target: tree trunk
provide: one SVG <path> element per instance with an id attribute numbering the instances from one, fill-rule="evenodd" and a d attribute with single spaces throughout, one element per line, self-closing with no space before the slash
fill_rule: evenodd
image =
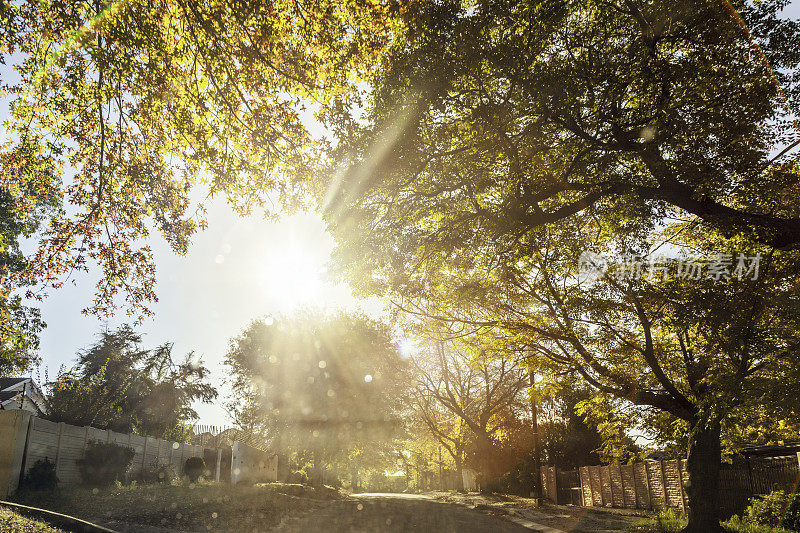
<path id="1" fill-rule="evenodd" d="M 479 459 L 480 469 L 478 476 L 479 489 L 481 493 L 488 494 L 498 492 L 500 475 L 497 471 L 494 460 L 494 450 L 491 440 L 487 434 L 478 434 L 476 437 L 477 454 Z"/>
<path id="2" fill-rule="evenodd" d="M 460 457 L 455 458 L 457 479 L 456 480 L 456 487 L 459 492 L 465 492 L 464 486 L 463 477 L 463 462 Z"/>
<path id="3" fill-rule="evenodd" d="M 720 421 L 714 417 L 710 418 L 702 417 L 691 429 L 687 462 L 688 481 L 685 486 L 689 506 L 688 523 L 683 532 L 690 533 L 722 532 L 718 502 L 718 483 L 721 460 Z"/>
<path id="4" fill-rule="evenodd" d="M 531 480 L 531 486 L 530 497 L 538 499 L 542 497 L 540 472 L 541 461 L 540 457 L 541 451 L 538 427 L 538 406 L 535 394 L 535 375 L 532 370 L 529 375 L 531 390 L 531 408 L 532 420 L 533 442 L 533 460 Z"/>

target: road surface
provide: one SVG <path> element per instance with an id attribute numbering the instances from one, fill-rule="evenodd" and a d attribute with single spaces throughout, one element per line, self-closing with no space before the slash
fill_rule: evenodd
<path id="1" fill-rule="evenodd" d="M 499 533 L 529 533 L 533 530 L 504 519 L 479 513 L 458 504 L 440 502 L 423 495 L 379 493 L 381 494 L 357 494 L 346 500 L 334 500 L 319 508 L 289 519 L 280 525 L 275 531 L 294 533 L 320 531 L 336 533 L 367 532 L 415 532 L 470 533 L 484 532 Z"/>

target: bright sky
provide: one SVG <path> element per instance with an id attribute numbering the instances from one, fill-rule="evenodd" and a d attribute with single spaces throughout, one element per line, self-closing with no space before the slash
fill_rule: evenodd
<path id="1" fill-rule="evenodd" d="M 158 273 L 157 291 L 160 301 L 152 306 L 154 317 L 147 319 L 139 329 L 145 336 L 145 345 L 153 347 L 166 341 L 175 342 L 174 353 L 177 357 L 194 350 L 212 371 L 212 381 L 224 396 L 226 392 L 221 386 L 224 375 L 222 362 L 229 340 L 242 331 L 252 319 L 291 310 L 295 306 L 314 305 L 332 309 L 340 307 L 361 308 L 372 315 L 380 315 L 382 307 L 378 301 L 359 302 L 352 297 L 348 287 L 321 281 L 317 276 L 328 260 L 333 244 L 319 215 L 309 214 L 289 217 L 274 224 L 256 216 L 240 218 L 229 209 L 222 198 L 209 205 L 207 230 L 196 235 L 188 254 L 182 257 L 173 254 L 161 239 L 155 237 L 152 242 Z M 50 378 L 54 377 L 61 365 L 71 366 L 77 351 L 90 345 L 106 324 L 102 320 L 80 314 L 94 296 L 94 279 L 91 274 L 77 277 L 75 284 L 54 292 L 41 306 L 42 314 L 48 326 L 41 336 L 42 371 L 48 367 Z M 202 424 L 229 424 L 221 399 L 215 405 L 196 405 Z M 800 19 L 800 0 L 795 0 L 784 12 L 787 17 Z M 127 321 L 124 315 L 107 323 L 110 328 Z M 7 115 L 7 102 L 1 102 L 0 119 Z"/>
<path id="2" fill-rule="evenodd" d="M 152 306 L 154 316 L 145 320 L 139 330 L 145 334 L 145 344 L 151 347 L 166 341 L 175 342 L 173 355 L 179 357 L 193 349 L 211 370 L 213 383 L 220 387 L 224 372 L 223 359 L 229 340 L 243 330 L 252 319 L 288 311 L 299 306 L 317 306 L 329 309 L 340 308 L 361 309 L 373 316 L 380 314 L 382 305 L 376 300 L 358 301 L 351 296 L 348 286 L 321 281 L 321 276 L 334 244 L 318 214 L 305 214 L 288 217 L 278 222 L 268 222 L 257 216 L 242 218 L 234 214 L 223 201 L 215 201 L 209 210 L 209 229 L 197 235 L 187 255 L 182 257 L 174 254 L 164 242 L 155 237 L 152 243 L 158 274 L 157 293 L 160 301 Z M 43 316 L 48 325 L 41 337 L 42 368 L 48 367 L 51 379 L 62 364 L 71 365 L 76 351 L 90 344 L 105 326 L 104 321 L 80 313 L 94 293 L 94 277 L 86 275 L 78 278 L 74 286 L 66 286 L 52 294 L 41 307 Z M 203 424 L 226 424 L 227 417 L 221 405 L 197 405 Z M 123 314 L 107 323 L 110 328 L 125 322 L 127 317 Z"/>

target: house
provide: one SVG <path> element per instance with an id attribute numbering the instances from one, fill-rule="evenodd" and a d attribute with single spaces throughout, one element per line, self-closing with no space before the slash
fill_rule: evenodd
<path id="1" fill-rule="evenodd" d="M 39 387 L 32 378 L 16 377 L 0 377 L 0 409 L 6 410 L 15 409 L 22 409 L 27 410 L 37 415 L 43 415 L 46 411 L 46 405 L 44 395 Z"/>

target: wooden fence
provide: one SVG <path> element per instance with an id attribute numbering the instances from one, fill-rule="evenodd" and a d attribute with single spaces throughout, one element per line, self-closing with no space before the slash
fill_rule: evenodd
<path id="1" fill-rule="evenodd" d="M 573 503 L 585 506 L 597 506 L 640 509 L 671 509 L 685 513 L 688 504 L 684 486 L 687 479 L 686 460 L 661 460 L 640 462 L 626 465 L 586 466 L 579 469 L 579 481 L 569 472 L 562 472 L 553 467 L 541 467 L 542 496 L 556 503 Z M 754 495 L 766 494 L 777 489 L 794 490 L 800 478 L 800 454 L 796 456 L 739 458 L 732 464 L 723 465 L 720 473 L 719 498 L 721 511 L 725 516 L 741 512 Z M 580 491 L 580 497 L 570 497 L 571 493 Z"/>
<path id="2" fill-rule="evenodd" d="M 794 491 L 797 485 L 800 474 L 800 454 L 796 456 L 774 457 L 754 457 L 739 458 L 729 465 L 724 465 L 720 473 L 720 492 L 719 499 L 723 514 L 728 515 L 741 512 L 748 504 L 749 500 L 755 495 L 764 495 L 775 490 Z"/>
<path id="3" fill-rule="evenodd" d="M 686 460 L 668 460 L 664 461 L 649 461 L 625 465 L 592 466 L 579 468 L 583 505 L 641 509 L 673 509 L 684 512 L 687 506 L 684 482 L 688 477 L 685 466 Z"/>

